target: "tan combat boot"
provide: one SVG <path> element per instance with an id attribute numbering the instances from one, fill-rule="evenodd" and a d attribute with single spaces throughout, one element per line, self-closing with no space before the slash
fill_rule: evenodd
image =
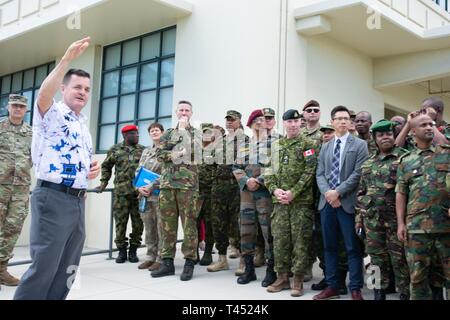
<path id="1" fill-rule="evenodd" d="M 264 249 L 257 246 L 256 251 L 254 262 L 255 267 L 260 267 L 264 266 L 266 262 L 265 260 Z"/>
<path id="2" fill-rule="evenodd" d="M 14 277 L 10 274 L 8 273 L 7 268 L 7 262 L 2 262 L 0 265 L 0 284 L 2 284 L 8 286 L 16 286 L 19 284 L 20 280 Z"/>
<path id="3" fill-rule="evenodd" d="M 210 272 L 215 272 L 225 270 L 229 270 L 229 266 L 226 255 L 219 255 L 219 257 L 218 261 L 207 267 L 207 271 Z"/>
<path id="4" fill-rule="evenodd" d="M 244 274 L 245 272 L 245 261 L 243 257 L 244 256 L 241 256 L 240 261 L 238 268 L 237 270 L 236 268 L 235 274 L 236 276 L 240 276 Z"/>
<path id="5" fill-rule="evenodd" d="M 304 277 L 303 281 L 305 282 L 309 282 L 308 281 L 312 280 L 313 276 L 312 270 L 312 266 L 306 270 L 306 275 L 305 273 Z"/>
<path id="6" fill-rule="evenodd" d="M 303 295 L 303 284 L 304 276 L 302 275 L 294 275 L 293 284 L 291 288 L 291 296 L 294 297 L 298 297 Z"/>
<path id="7" fill-rule="evenodd" d="M 271 285 L 267 287 L 267 292 L 275 293 L 286 289 L 290 289 L 290 284 L 288 274 L 289 273 L 286 272 L 282 273 L 278 273 L 277 280 Z"/>
<path id="8" fill-rule="evenodd" d="M 231 246 L 230 251 L 230 253 L 228 257 L 231 259 L 239 258 L 240 256 L 240 254 L 239 249 L 233 246 Z"/>

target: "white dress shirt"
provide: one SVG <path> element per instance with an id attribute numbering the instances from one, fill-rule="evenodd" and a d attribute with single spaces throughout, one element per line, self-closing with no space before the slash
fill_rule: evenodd
<path id="1" fill-rule="evenodd" d="M 350 134 L 348 131 L 344 136 L 340 137 L 335 136 L 334 144 L 333 149 L 333 154 L 336 147 L 336 143 L 338 138 L 341 141 L 340 146 L 340 156 L 339 165 L 339 169 L 341 172 L 343 161 L 344 149 L 347 142 L 347 140 Z M 338 178 L 338 184 L 340 184 L 340 175 Z"/>

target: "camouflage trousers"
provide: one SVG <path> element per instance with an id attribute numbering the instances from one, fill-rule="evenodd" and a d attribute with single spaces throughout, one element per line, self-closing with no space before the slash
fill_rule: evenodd
<path id="1" fill-rule="evenodd" d="M 429 276 L 432 256 L 435 252 L 442 263 L 444 277 L 445 277 L 447 284 L 450 284 L 450 233 L 441 233 L 415 234 L 409 233 L 406 249 L 406 253 L 410 274 L 410 294 L 411 300 L 432 300 L 432 293 L 430 287 Z"/>
<path id="2" fill-rule="evenodd" d="M 212 224 L 212 201 L 210 197 L 207 197 L 201 200 L 200 201 L 201 208 L 197 220 L 197 225 L 199 241 L 200 241 L 200 221 L 203 219 L 205 227 L 205 243 L 206 247 L 208 247 L 212 248 L 214 245 L 214 234 Z"/>
<path id="3" fill-rule="evenodd" d="M 267 190 L 260 190 L 255 192 L 243 191 L 240 192 L 240 227 L 241 251 L 243 255 L 250 255 L 254 257 L 257 238 L 257 222 L 259 221 L 265 242 L 265 259 L 273 259 L 273 241 L 271 233 L 270 220 L 270 214 L 272 213 L 273 207 L 271 196 Z"/>
<path id="4" fill-rule="evenodd" d="M 29 202 L 29 186 L 0 185 L 0 262 L 6 262 L 12 258 L 14 248 L 22 229 L 24 221 L 28 214 Z"/>
<path id="5" fill-rule="evenodd" d="M 389 285 L 389 280 L 391 271 L 391 264 L 395 277 L 395 282 L 400 293 L 405 294 L 409 294 L 409 270 L 407 264 L 404 245 L 398 240 L 397 233 L 397 223 L 387 222 L 381 217 L 377 216 L 371 218 L 363 217 L 363 222 L 366 234 L 366 252 L 370 255 L 371 265 L 378 267 L 381 273 L 381 289 L 386 289 Z"/>
<path id="6" fill-rule="evenodd" d="M 147 249 L 147 254 L 146 260 L 151 261 L 161 262 L 161 251 L 160 230 L 159 226 L 160 222 L 160 218 L 159 201 L 153 201 L 147 200 L 146 209 L 141 215 L 145 230 L 145 242 Z"/>
<path id="7" fill-rule="evenodd" d="M 161 189 L 160 196 L 161 228 L 162 249 L 161 254 L 161 258 L 174 258 L 176 253 L 175 246 L 177 241 L 178 219 L 181 219 L 184 235 L 181 249 L 185 259 L 197 260 L 198 234 L 197 223 L 197 219 L 199 211 L 198 191 L 194 190 L 166 189 Z"/>
<path id="8" fill-rule="evenodd" d="M 126 236 L 127 227 L 129 218 L 131 219 L 132 231 L 129 235 L 130 241 L 129 239 L 130 246 L 134 246 L 139 247 L 141 244 L 143 229 L 143 223 L 140 215 L 138 211 L 138 200 L 137 195 L 133 193 L 134 194 L 122 195 L 114 194 L 113 209 L 114 215 L 116 236 L 115 239 L 115 244 L 119 249 L 128 247 L 128 239 Z"/>
<path id="9" fill-rule="evenodd" d="M 228 246 L 231 243 L 235 248 L 240 248 L 239 221 L 239 213 L 240 203 L 239 190 L 237 187 L 233 190 L 219 194 L 213 193 L 213 197 L 211 214 L 214 237 L 216 247 L 220 255 L 226 255 Z"/>
<path id="10" fill-rule="evenodd" d="M 324 245 L 322 229 L 320 217 L 320 211 L 314 210 L 314 221 L 313 238 L 312 253 L 310 259 L 310 265 L 312 266 L 315 262 L 318 257 L 319 260 L 319 266 L 324 272 L 325 270 Z M 339 230 L 338 239 L 338 271 L 348 272 L 348 268 L 347 257 L 343 239 Z"/>
<path id="11" fill-rule="evenodd" d="M 313 225 L 313 220 L 314 212 L 307 206 L 294 203 L 287 205 L 277 204 L 274 205 L 274 209 L 271 215 L 271 224 L 273 239 L 275 267 L 275 271 L 282 273 L 291 271 L 297 275 L 305 275 L 310 265 L 310 261 Z"/>

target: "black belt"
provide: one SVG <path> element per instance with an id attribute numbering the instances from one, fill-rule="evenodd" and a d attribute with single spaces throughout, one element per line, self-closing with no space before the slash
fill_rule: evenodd
<path id="1" fill-rule="evenodd" d="M 78 189 L 69 187 L 61 184 L 54 183 L 47 181 L 37 179 L 37 186 L 48 188 L 58 191 L 66 193 L 76 197 L 82 198 L 84 197 L 86 193 L 86 189 Z"/>

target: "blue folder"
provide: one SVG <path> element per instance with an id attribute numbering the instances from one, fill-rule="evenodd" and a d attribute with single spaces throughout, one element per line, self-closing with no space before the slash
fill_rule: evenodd
<path id="1" fill-rule="evenodd" d="M 149 185 L 155 181 L 160 178 L 160 175 L 154 172 L 143 167 L 141 167 L 135 177 L 133 184 L 137 188 Z M 160 190 L 155 190 L 151 193 L 157 195 L 158 195 Z"/>

